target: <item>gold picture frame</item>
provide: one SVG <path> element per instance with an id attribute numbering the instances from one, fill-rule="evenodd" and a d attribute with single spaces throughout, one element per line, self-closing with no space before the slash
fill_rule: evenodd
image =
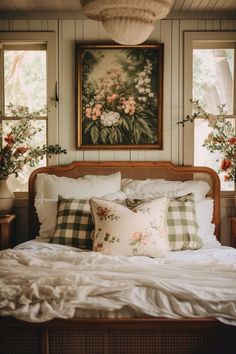
<path id="1" fill-rule="evenodd" d="M 153 44 L 133 46 L 128 46 L 105 44 L 84 44 L 77 43 L 76 48 L 76 115 L 77 149 L 163 149 L 163 44 Z"/>

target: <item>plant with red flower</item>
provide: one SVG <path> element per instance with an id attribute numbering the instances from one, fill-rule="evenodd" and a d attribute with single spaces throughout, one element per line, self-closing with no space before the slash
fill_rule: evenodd
<path id="1" fill-rule="evenodd" d="M 188 116 L 183 120 L 178 122 L 178 124 L 182 124 L 183 127 L 186 121 L 194 122 L 194 119 L 200 118 L 204 119 L 208 121 L 208 126 L 213 130 L 204 141 L 203 145 L 206 149 L 212 153 L 219 150 L 221 157 L 218 173 L 224 172 L 224 181 L 235 181 L 236 159 L 236 140 L 235 129 L 230 120 L 225 117 L 227 113 L 225 109 L 225 103 L 217 107 L 219 112 L 218 116 L 209 113 L 205 111 L 198 101 L 190 100 L 194 107 L 196 111 L 192 117 Z"/>
<path id="2" fill-rule="evenodd" d="M 30 113 L 28 107 L 16 107 L 11 104 L 9 106 L 9 112 L 12 117 L 14 117 L 14 124 L 10 125 L 6 123 L 8 132 L 4 133 L 0 125 L 0 177 L 5 177 L 15 173 L 17 177 L 19 172 L 23 169 L 24 165 L 28 164 L 32 167 L 36 166 L 42 158 L 46 155 L 50 156 L 56 154 L 66 153 L 66 150 L 61 148 L 59 145 L 51 145 L 47 146 L 46 143 L 42 146 L 33 147 L 32 142 L 32 137 L 42 130 L 42 128 L 33 124 L 35 118 L 41 115 L 45 111 L 46 107 L 41 110 Z"/>

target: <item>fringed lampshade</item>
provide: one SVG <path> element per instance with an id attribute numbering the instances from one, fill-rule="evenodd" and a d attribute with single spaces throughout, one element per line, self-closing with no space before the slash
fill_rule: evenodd
<path id="1" fill-rule="evenodd" d="M 142 43 L 148 38 L 153 29 L 156 20 L 166 17 L 170 10 L 172 0 L 81 0 L 82 9 L 87 16 L 92 19 L 101 21 L 107 33 L 115 42 L 126 45 L 134 45 Z"/>

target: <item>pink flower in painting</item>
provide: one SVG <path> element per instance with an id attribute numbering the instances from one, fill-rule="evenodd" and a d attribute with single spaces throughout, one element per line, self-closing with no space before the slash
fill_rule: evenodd
<path id="1" fill-rule="evenodd" d="M 86 117 L 89 119 L 91 119 L 95 121 L 96 120 L 101 116 L 102 112 L 102 104 L 98 103 L 96 103 L 94 107 L 89 106 L 85 108 Z"/>
<path id="2" fill-rule="evenodd" d="M 134 115 L 134 114 L 136 110 L 136 102 L 132 96 L 130 97 L 128 97 L 130 98 L 126 100 L 122 100 L 123 105 L 122 107 L 124 110 L 124 112 L 130 115 Z"/>

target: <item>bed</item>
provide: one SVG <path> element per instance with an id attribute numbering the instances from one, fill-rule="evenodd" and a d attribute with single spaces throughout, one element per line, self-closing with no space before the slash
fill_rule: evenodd
<path id="1" fill-rule="evenodd" d="M 157 258 L 134 255 L 133 257 L 105 254 L 98 252 L 79 251 L 73 247 L 44 242 L 43 238 L 34 240 L 41 230 L 35 207 L 35 201 L 39 188 L 35 181 L 44 174 L 75 179 L 87 175 L 98 176 L 111 175 L 120 172 L 127 185 L 134 180 L 156 179 L 174 181 L 206 181 L 210 188 L 205 197 L 213 199 L 212 222 L 214 226 L 214 236 L 220 241 L 220 186 L 217 174 L 209 168 L 176 166 L 169 162 L 75 162 L 67 166 L 43 167 L 33 172 L 29 181 L 29 205 L 30 241 L 18 246 L 14 249 L 2 251 L 0 255 L 1 286 L 0 291 L 0 354 L 34 354 L 38 353 L 47 354 L 119 354 L 146 354 L 171 353 L 188 354 L 221 353 L 232 354 L 236 352 L 236 249 L 220 246 L 215 239 L 213 246 L 209 240 L 208 246 L 199 249 L 170 252 L 167 257 Z M 12 303 L 13 299 L 6 296 L 8 286 L 18 285 L 20 277 L 25 281 L 26 288 L 32 288 L 32 283 L 46 281 L 41 288 L 34 289 L 34 297 L 25 297 L 17 308 Z M 64 306 L 57 301 L 58 294 L 45 295 L 44 300 L 38 303 L 35 299 L 40 289 L 49 289 L 49 281 L 54 281 L 50 276 L 53 269 L 59 277 L 64 268 L 68 269 L 67 276 L 62 274 Z M 73 283 L 76 289 L 81 282 L 85 285 L 77 294 L 78 300 L 72 290 L 65 291 L 66 287 Z M 202 297 L 193 297 L 199 285 L 202 278 Z M 206 309 L 199 300 L 208 297 L 211 292 L 214 299 L 209 298 Z M 216 276 L 218 289 L 214 290 L 214 280 Z M 158 309 L 157 313 L 155 301 L 158 297 Z M 147 186 L 141 183 L 142 192 Z M 145 288 L 141 282 L 145 278 L 146 284 Z M 189 270 L 193 266 L 194 277 Z M 174 268 L 176 272 L 174 276 L 170 275 Z M 27 269 L 23 277 L 21 269 Z M 113 252 L 115 248 L 110 248 L 108 252 Z M 184 292 L 184 297 L 177 296 Z M 170 292 L 166 293 L 166 285 Z M 96 281 L 99 288 L 95 287 Z"/>

